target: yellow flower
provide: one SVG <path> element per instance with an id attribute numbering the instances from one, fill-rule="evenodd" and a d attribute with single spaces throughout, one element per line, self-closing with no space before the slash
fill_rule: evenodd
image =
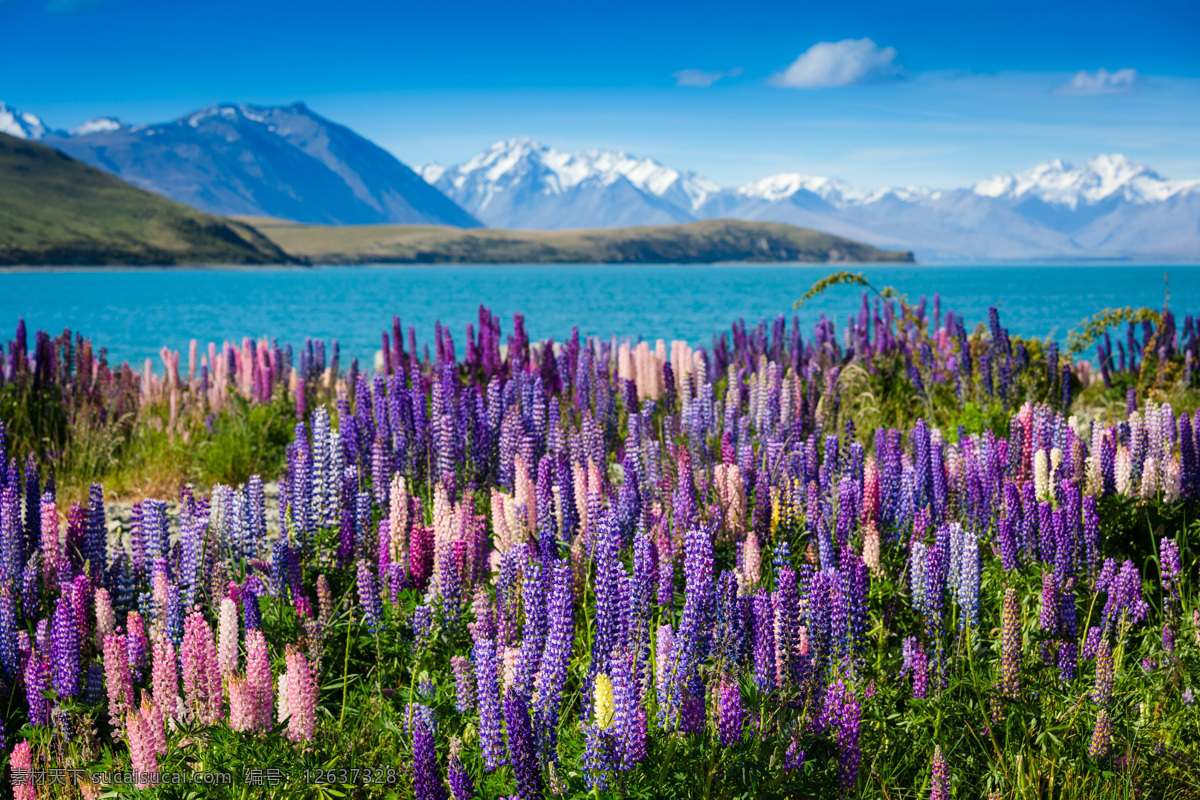
<path id="1" fill-rule="evenodd" d="M 607 729 L 611 726 L 615 712 L 615 705 L 613 687 L 611 680 L 607 675 L 600 674 L 596 677 L 594 689 L 594 712 L 595 724 L 602 729 Z"/>

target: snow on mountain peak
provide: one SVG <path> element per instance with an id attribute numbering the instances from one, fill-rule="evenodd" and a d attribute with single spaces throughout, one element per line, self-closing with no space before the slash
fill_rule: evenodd
<path id="1" fill-rule="evenodd" d="M 495 143 L 481 153 L 453 168 L 429 163 L 418 170 L 427 181 L 435 183 L 444 178 L 458 191 L 468 183 L 483 181 L 499 189 L 536 176 L 542 194 L 558 195 L 586 183 L 607 186 L 624 178 L 639 190 L 661 197 L 678 190 L 693 209 L 697 208 L 712 194 L 721 190 L 717 184 L 693 173 L 668 168 L 650 157 L 639 158 L 620 151 L 592 150 L 569 152 L 558 150 L 526 136 Z"/>
<path id="2" fill-rule="evenodd" d="M 37 116 L 8 106 L 5 102 L 0 102 L 0 133 L 5 133 L 22 139 L 39 140 L 47 133 L 47 128 Z"/>
<path id="3" fill-rule="evenodd" d="M 1077 167 L 1060 159 L 1043 162 L 1019 174 L 1001 173 L 976 183 L 973 188 L 974 194 L 986 197 L 1020 200 L 1032 197 L 1048 203 L 1075 208 L 1080 204 L 1093 205 L 1115 196 L 1136 203 L 1159 202 L 1181 192 L 1200 188 L 1200 181 L 1173 181 L 1165 179 L 1149 168 L 1132 162 L 1124 154 L 1103 154 L 1089 159 Z"/>

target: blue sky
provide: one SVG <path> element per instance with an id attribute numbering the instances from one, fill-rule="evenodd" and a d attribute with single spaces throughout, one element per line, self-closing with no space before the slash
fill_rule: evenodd
<path id="1" fill-rule="evenodd" d="M 840 3 L 755 2 L 463 3 L 329 3 L 209 0 L 200 4 L 138 0 L 0 0 L 0 100 L 40 115 L 52 126 L 69 127 L 95 115 L 115 115 L 132 122 L 162 122 L 216 100 L 274 103 L 300 100 L 380 143 L 408 163 L 463 161 L 495 140 L 526 134 L 562 148 L 622 148 L 733 185 L 787 170 L 837 176 L 858 185 L 963 185 L 999 171 L 1017 171 L 1055 156 L 1076 162 L 1101 152 L 1123 152 L 1173 178 L 1200 178 L 1200 12 L 1194 2 L 1024 2 Z"/>

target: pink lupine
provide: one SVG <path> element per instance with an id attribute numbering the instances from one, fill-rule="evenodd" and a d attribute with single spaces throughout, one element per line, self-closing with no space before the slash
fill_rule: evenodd
<path id="1" fill-rule="evenodd" d="M 289 646 L 286 653 L 288 705 L 291 715 L 287 731 L 287 737 L 294 742 L 311 741 L 315 738 L 316 719 L 315 712 L 317 696 L 317 686 L 304 655 L 293 646 Z"/>
<path id="2" fill-rule="evenodd" d="M 185 622 L 182 658 L 184 691 L 188 711 L 201 723 L 211 723 L 220 718 L 222 709 L 221 676 L 217 660 L 216 646 L 211 628 L 199 612 L 194 612 Z"/>
<path id="3" fill-rule="evenodd" d="M 98 588 L 95 593 L 95 614 L 96 620 L 95 641 L 97 650 L 104 650 L 106 637 L 115 631 L 115 617 L 107 589 Z"/>
<path id="4" fill-rule="evenodd" d="M 288 687 L 288 674 L 285 672 L 278 677 L 277 692 L 277 714 L 276 721 L 281 723 L 288 720 L 292 713 L 290 705 Z"/>
<path id="5" fill-rule="evenodd" d="M 237 669 L 238 663 L 238 606 L 232 599 L 227 597 L 221 600 L 218 624 L 218 662 L 221 676 L 225 676 Z"/>
<path id="6" fill-rule="evenodd" d="M 258 630 L 251 630 L 246 633 L 247 667 L 246 682 L 250 691 L 254 709 L 253 724 L 254 729 L 268 730 L 272 724 L 273 699 L 273 683 L 268 650 L 264 635 Z"/>
<path id="7" fill-rule="evenodd" d="M 136 786 L 140 789 L 157 782 L 157 754 L 150 727 L 139 711 L 131 710 L 126 717 L 126 729 L 131 757 L 131 764 L 135 777 Z"/>
<path id="8" fill-rule="evenodd" d="M 229 679 L 230 727 L 236 731 L 250 731 L 256 728 L 258 710 L 256 697 L 251 686 L 246 679 L 233 674 Z"/>
<path id="9" fill-rule="evenodd" d="M 132 707 L 134 701 L 133 686 L 127 654 L 126 636 L 122 634 L 110 634 L 103 640 L 103 652 L 105 671 L 105 680 L 108 695 L 110 720 L 115 727 L 119 727 L 126 711 Z"/>
<path id="10" fill-rule="evenodd" d="M 30 742 L 22 741 L 14 749 L 10 757 L 10 772 L 15 800 L 36 800 L 37 790 L 33 781 L 32 770 L 32 752 Z"/>
<path id="11" fill-rule="evenodd" d="M 152 689 L 156 704 L 169 716 L 179 716 L 180 706 L 176 652 L 172 643 L 165 637 L 161 637 L 153 643 Z"/>
<path id="12" fill-rule="evenodd" d="M 157 755 L 166 755 L 167 747 L 165 731 L 165 720 L 163 711 L 143 689 L 140 713 L 144 724 L 144 731 L 148 737 L 147 742 Z"/>
<path id="13" fill-rule="evenodd" d="M 41 501 L 41 541 L 43 565 L 43 577 L 44 585 L 48 587 L 56 585 L 58 581 L 58 574 L 62 561 L 59 531 L 58 509 L 54 500 L 50 494 L 45 494 Z"/>

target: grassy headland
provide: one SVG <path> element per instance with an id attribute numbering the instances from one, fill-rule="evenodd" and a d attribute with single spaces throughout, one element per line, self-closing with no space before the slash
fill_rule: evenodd
<path id="1" fill-rule="evenodd" d="M 86 265 L 208 263 L 276 263 L 288 260 L 278 247 L 250 227 L 236 221 L 205 214 L 136 187 L 75 160 L 50 147 L 0 134 L 0 265 Z"/>
<path id="2" fill-rule="evenodd" d="M 777 223 L 713 220 L 680 225 L 561 231 L 523 231 L 399 225 L 321 226 L 258 218 L 245 220 L 296 260 L 311 263 L 361 264 L 370 263 L 707 263 L 733 261 L 770 262 L 912 262 L 912 253 L 905 251 L 886 251 L 837 236 Z"/>

